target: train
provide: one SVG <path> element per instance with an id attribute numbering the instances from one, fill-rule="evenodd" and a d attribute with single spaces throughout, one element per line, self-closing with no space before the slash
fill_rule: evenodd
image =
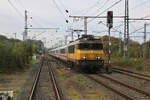
<path id="1" fill-rule="evenodd" d="M 102 69 L 103 68 L 105 68 L 108 73 L 111 73 L 108 66 L 106 69 L 104 66 L 104 55 L 103 44 L 101 38 L 98 38 L 92 35 L 82 35 L 82 37 L 77 39 L 77 40 L 71 42 L 64 46 L 52 49 L 49 52 L 49 54 L 65 62 L 69 65 L 71 66 L 71 68 L 79 69 L 86 72 L 96 72 Z"/>

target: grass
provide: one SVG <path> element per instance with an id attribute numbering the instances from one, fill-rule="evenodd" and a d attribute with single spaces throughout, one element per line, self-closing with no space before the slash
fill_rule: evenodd
<path id="1" fill-rule="evenodd" d="M 150 74 L 150 60 L 149 59 L 145 59 L 139 58 L 140 59 L 132 58 L 125 58 L 113 57 L 111 60 L 113 65 L 115 65 L 119 66 L 123 68 L 123 67 L 128 68 L 129 68 L 139 71 L 145 72 L 149 72 Z"/>

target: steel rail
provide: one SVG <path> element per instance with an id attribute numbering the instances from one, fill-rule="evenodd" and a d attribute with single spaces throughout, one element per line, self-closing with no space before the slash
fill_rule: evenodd
<path id="1" fill-rule="evenodd" d="M 129 97 L 130 96 L 123 94 L 125 93 L 122 93 L 119 91 L 115 89 L 110 86 L 109 87 L 106 83 L 105 85 L 105 82 L 103 82 L 92 77 L 88 75 L 89 76 L 85 76 L 91 79 L 92 80 L 93 80 L 98 83 L 102 85 L 108 89 L 109 89 L 119 95 L 127 100 L 135 100 L 133 98 Z"/>
<path id="2" fill-rule="evenodd" d="M 41 62 L 40 68 L 36 75 L 34 82 L 29 95 L 28 100 L 32 100 L 34 95 L 37 84 L 40 76 L 41 71 L 43 64 L 43 59 Z"/>
<path id="3" fill-rule="evenodd" d="M 52 84 L 53 82 L 53 87 L 55 92 L 56 100 L 63 100 L 60 92 L 55 78 L 53 69 L 51 67 L 49 63 L 50 62 L 47 62 L 49 73 L 49 74 L 51 78 Z"/>
<path id="4" fill-rule="evenodd" d="M 100 75 L 97 76 L 99 76 L 106 79 L 121 85 L 128 88 L 133 90 L 137 92 L 150 97 L 150 93 L 148 93 L 142 90 L 136 88 L 132 86 L 128 85 L 124 83 L 114 79 L 105 75 L 98 74 Z"/>
<path id="5" fill-rule="evenodd" d="M 150 79 L 142 77 L 143 76 L 136 76 L 136 74 L 134 75 L 131 74 L 133 73 L 128 73 L 118 70 L 113 69 L 113 71 L 118 73 L 122 74 L 133 77 L 139 79 L 147 81 L 150 81 Z"/>
<path id="6" fill-rule="evenodd" d="M 135 72 L 123 69 L 117 68 L 113 68 L 113 69 L 122 71 L 134 74 L 139 75 L 145 77 L 150 78 L 150 75 L 147 75 Z"/>

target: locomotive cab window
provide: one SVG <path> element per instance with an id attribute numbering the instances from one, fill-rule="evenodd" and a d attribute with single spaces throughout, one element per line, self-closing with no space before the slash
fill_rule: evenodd
<path id="1" fill-rule="evenodd" d="M 70 53 L 74 53 L 75 49 L 75 45 L 72 45 L 68 47 L 68 52 Z"/>
<path id="2" fill-rule="evenodd" d="M 103 48 L 103 44 L 99 43 L 80 43 L 82 44 L 78 44 L 78 49 L 83 50 L 102 50 Z"/>

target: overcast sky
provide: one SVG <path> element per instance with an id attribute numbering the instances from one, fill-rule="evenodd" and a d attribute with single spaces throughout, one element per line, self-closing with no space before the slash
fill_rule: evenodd
<path id="1" fill-rule="evenodd" d="M 67 17 L 70 15 L 97 15 L 102 12 L 104 11 L 116 2 L 121 0 L 10 0 L 10 2 L 7 1 L 9 0 L 0 0 L 0 34 L 5 35 L 9 37 L 14 37 L 13 33 L 17 32 L 17 38 L 22 39 L 22 33 L 24 30 L 24 9 L 28 10 L 28 18 L 33 17 L 33 19 L 29 19 L 28 22 L 28 26 L 32 25 L 32 27 L 43 27 L 48 28 L 53 27 L 60 28 L 57 32 L 54 30 L 30 30 L 28 35 L 29 35 L 31 39 L 34 35 L 38 35 L 39 33 L 44 32 L 40 35 L 36 38 L 41 40 L 46 39 L 47 43 L 47 46 L 51 46 L 51 40 L 55 43 L 59 40 L 64 38 L 64 35 L 70 33 L 66 33 L 66 29 L 71 26 L 76 29 L 83 29 L 83 20 L 79 20 L 78 22 L 73 22 L 72 18 Z M 129 5 L 130 17 L 138 17 L 138 18 L 150 15 L 150 0 L 129 0 Z M 89 23 L 88 24 L 88 33 L 93 35 L 93 31 L 106 31 L 107 27 L 102 24 L 98 24 L 98 22 L 102 21 L 106 24 L 106 19 L 96 19 Z M 118 16 L 124 15 L 124 1 L 126 0 L 123 0 L 120 2 L 112 8 L 108 10 L 110 10 L 114 11 L 114 15 L 120 15 Z M 135 22 L 130 24 L 130 32 L 131 32 L 143 26 L 145 22 L 150 23 L 150 21 L 137 21 Z M 119 25 L 123 23 L 123 19 L 114 19 L 114 27 Z M 141 42 L 143 41 L 143 38 L 132 37 L 132 39 L 137 40 Z M 108 32 L 102 32 L 104 33 L 99 33 L 95 34 L 100 36 L 108 34 L 106 33 Z M 118 37 L 118 33 L 112 31 L 112 35 Z M 134 35 L 142 36 L 142 33 L 136 33 L 134 34 L 130 34 L 136 36 Z M 123 32 L 123 26 L 117 29 Z M 65 19 L 69 20 L 69 21 L 68 25 L 65 21 Z M 107 12 L 105 12 L 101 15 L 105 16 Z M 65 10 L 69 10 L 69 13 L 66 13 Z M 149 39 L 149 35 L 147 39 L 148 41 Z M 142 32 L 143 30 L 139 31 Z"/>

